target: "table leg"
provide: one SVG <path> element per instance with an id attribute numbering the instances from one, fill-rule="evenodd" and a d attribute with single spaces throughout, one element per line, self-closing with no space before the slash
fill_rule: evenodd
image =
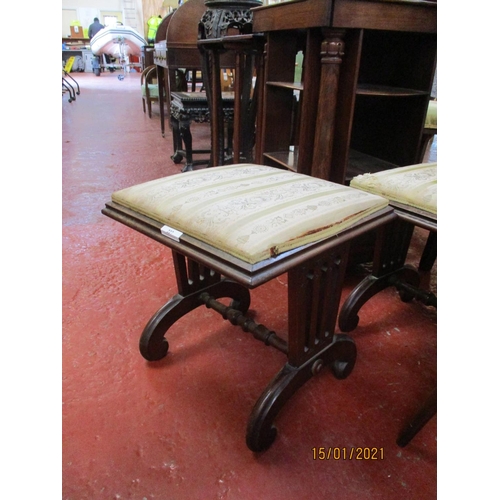
<path id="1" fill-rule="evenodd" d="M 322 255 L 296 267 L 288 273 L 289 309 L 289 326 L 288 361 L 266 388 L 253 408 L 247 427 L 247 446 L 253 451 L 263 451 L 270 447 L 274 440 L 277 432 L 273 422 L 280 410 L 299 388 L 325 367 L 329 367 L 337 379 L 347 378 L 354 367 L 357 353 L 354 341 L 347 335 L 334 333 L 348 255 L 349 242 L 336 248 L 334 252 Z"/>
<path id="2" fill-rule="evenodd" d="M 246 313 L 250 305 L 250 294 L 247 288 L 235 282 L 223 278 L 217 273 L 173 251 L 174 262 L 179 293 L 157 311 L 148 322 L 141 336 L 139 344 L 141 355 L 149 361 L 159 360 L 166 356 L 169 346 L 165 336 L 169 328 L 179 319 L 196 308 L 204 304 L 200 297 L 203 292 L 209 293 L 211 297 L 216 298 L 228 297 L 232 299 L 231 307 Z"/>
<path id="3" fill-rule="evenodd" d="M 342 306 L 339 317 L 339 329 L 344 332 L 350 332 L 357 327 L 359 320 L 358 312 L 369 299 L 384 289 L 390 286 L 395 286 L 399 283 L 404 283 L 417 290 L 420 283 L 420 275 L 415 267 L 404 265 L 413 232 L 414 226 L 410 223 L 397 218 L 394 221 L 378 229 L 373 272 L 362 280 L 352 291 Z M 413 293 L 400 289 L 400 296 L 403 301 L 408 301 L 415 297 Z"/>

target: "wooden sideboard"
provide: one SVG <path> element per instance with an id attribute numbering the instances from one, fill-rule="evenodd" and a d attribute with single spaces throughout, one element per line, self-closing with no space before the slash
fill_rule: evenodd
<path id="1" fill-rule="evenodd" d="M 341 183 L 347 182 L 358 173 L 378 171 L 418 162 L 419 147 L 436 66 L 437 28 L 437 2 L 418 0 L 290 0 L 282 3 L 253 9 L 253 31 L 265 34 L 264 75 L 256 127 L 256 161 Z M 302 72 L 297 72 L 296 63 L 302 60 Z M 300 81 L 295 81 L 297 73 L 301 74 Z"/>

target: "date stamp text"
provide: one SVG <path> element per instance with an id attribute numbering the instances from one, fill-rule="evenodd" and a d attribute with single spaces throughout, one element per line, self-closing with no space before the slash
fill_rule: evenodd
<path id="1" fill-rule="evenodd" d="M 312 456 L 313 460 L 384 460 L 384 448 L 368 447 L 312 447 Z"/>

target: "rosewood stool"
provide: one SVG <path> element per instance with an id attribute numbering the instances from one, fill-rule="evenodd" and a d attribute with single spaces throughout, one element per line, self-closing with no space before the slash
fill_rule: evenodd
<path id="1" fill-rule="evenodd" d="M 350 242 L 361 234 L 383 226 L 395 217 L 385 198 L 312 177 L 261 165 L 238 164 L 188 172 L 155 180 L 115 192 L 101 212 L 172 249 L 178 293 L 154 314 L 145 327 L 139 342 L 141 355 L 151 362 L 166 356 L 169 346 L 164 334 L 176 321 L 196 308 L 203 305 L 221 314 L 223 318 L 287 355 L 285 364 L 265 389 L 252 410 L 247 427 L 246 442 L 251 451 L 260 452 L 270 447 L 277 434 L 273 421 L 283 406 L 303 384 L 327 366 L 338 380 L 351 374 L 356 358 L 356 346 L 348 335 L 334 332 Z M 273 331 L 245 316 L 250 304 L 250 290 L 286 272 L 288 273 L 288 340 L 281 338 Z M 228 307 L 217 300 L 223 297 L 233 299 Z"/>
<path id="2" fill-rule="evenodd" d="M 390 286 L 396 287 L 402 300 L 406 302 L 416 298 L 426 305 L 437 307 L 437 298 L 435 294 L 419 288 L 421 272 L 430 272 L 437 255 L 437 163 L 428 163 L 397 168 L 382 172 L 357 176 L 351 181 L 350 186 L 374 194 L 386 197 L 395 211 L 396 218 L 378 231 L 372 273 L 362 280 L 352 291 L 343 304 L 339 317 L 339 327 L 342 332 L 350 332 L 357 327 L 359 320 L 358 312 L 369 299 L 382 290 Z M 433 391 L 423 407 L 399 436 L 397 442 L 402 447 L 406 446 L 425 424 L 436 413 L 437 403 L 437 392 Z M 405 263 L 412 235 L 415 227 L 421 227 L 429 230 L 429 236 L 418 269 Z"/>

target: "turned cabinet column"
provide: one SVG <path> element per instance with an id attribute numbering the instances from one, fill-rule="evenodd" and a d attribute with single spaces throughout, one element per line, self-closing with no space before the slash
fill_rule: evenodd
<path id="1" fill-rule="evenodd" d="M 313 161 L 311 175 L 316 177 L 335 182 L 343 183 L 343 172 L 332 171 L 333 144 L 335 133 L 335 117 L 337 105 L 340 71 L 345 45 L 344 40 L 345 30 L 331 29 L 324 29 L 323 33 L 325 38 L 321 46 L 321 67 L 320 88 L 314 147 Z"/>

